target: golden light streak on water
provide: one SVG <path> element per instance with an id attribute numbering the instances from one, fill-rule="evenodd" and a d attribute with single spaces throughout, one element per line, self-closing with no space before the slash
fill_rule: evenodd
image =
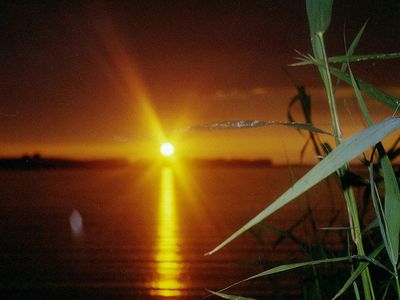
<path id="1" fill-rule="evenodd" d="M 163 167 L 161 171 L 161 183 L 158 222 L 158 234 L 157 247 L 155 256 L 155 260 L 157 265 L 156 269 L 157 273 L 154 282 L 152 282 L 152 288 L 151 295 L 167 297 L 180 296 L 185 285 L 180 280 L 182 269 L 182 260 L 178 243 L 177 226 L 176 206 L 175 199 L 174 172 L 171 167 Z"/>

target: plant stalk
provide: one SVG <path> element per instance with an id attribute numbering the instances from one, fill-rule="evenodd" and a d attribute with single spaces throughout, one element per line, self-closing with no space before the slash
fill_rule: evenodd
<path id="1" fill-rule="evenodd" d="M 317 35 L 320 46 L 321 53 L 323 60 L 324 68 L 319 68 L 327 93 L 330 110 L 331 117 L 332 121 L 332 127 L 334 132 L 337 146 L 342 142 L 342 135 L 339 118 L 337 111 L 335 99 L 333 86 L 329 70 L 329 66 L 322 32 L 318 32 Z"/>
<path id="2" fill-rule="evenodd" d="M 396 286 L 397 292 L 398 297 L 400 298 L 400 286 L 398 274 L 396 266 L 394 269 L 395 277 Z"/>
<path id="3" fill-rule="evenodd" d="M 318 50 L 320 51 L 320 55 L 323 61 L 323 67 L 319 67 L 319 70 L 324 83 L 327 94 L 332 122 L 332 125 L 335 136 L 336 145 L 339 145 L 342 141 L 342 134 L 335 99 L 333 86 L 329 70 L 329 65 L 324 43 L 323 32 L 317 32 L 316 36 L 319 44 Z M 349 219 L 352 230 L 352 237 L 357 249 L 358 255 L 365 256 L 365 252 L 363 246 L 360 225 L 354 192 L 354 190 L 350 187 L 344 190 L 344 195 L 349 214 Z M 375 299 L 371 277 L 368 267 L 361 274 L 365 299 Z M 349 169 L 348 165 L 346 164 L 338 170 L 338 174 L 341 178 Z"/>

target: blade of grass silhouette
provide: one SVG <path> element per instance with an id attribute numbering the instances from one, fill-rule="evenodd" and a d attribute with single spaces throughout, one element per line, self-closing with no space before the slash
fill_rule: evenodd
<path id="1" fill-rule="evenodd" d="M 212 291 L 210 290 L 206 290 L 209 292 L 214 295 L 218 296 L 224 299 L 235 300 L 257 300 L 253 298 L 249 298 L 240 296 L 231 295 L 219 292 Z"/>
<path id="2" fill-rule="evenodd" d="M 400 127 L 400 118 L 388 118 L 366 129 L 351 137 L 335 148 L 326 158 L 322 160 L 283 194 L 266 208 L 215 248 L 204 255 L 210 255 L 216 252 L 235 239 L 244 232 L 260 222 L 270 215 L 278 210 L 285 205 L 290 202 L 347 163 L 359 155 L 368 148 L 377 143 Z"/>
<path id="3" fill-rule="evenodd" d="M 304 262 L 289 264 L 281 265 L 267 270 L 239 281 L 228 286 L 218 291 L 219 293 L 227 290 L 244 282 L 258 278 L 279 273 L 284 272 L 295 269 L 305 267 L 318 265 L 328 263 L 334 263 L 346 261 L 350 263 L 351 257 L 345 256 L 346 257 L 328 258 L 319 260 L 315 260 Z"/>
<path id="4" fill-rule="evenodd" d="M 282 67 L 284 72 L 297 90 L 297 94 L 291 100 L 288 106 L 287 111 L 287 117 L 290 122 L 296 122 L 292 114 L 292 110 L 293 106 L 296 102 L 300 102 L 302 112 L 304 117 L 305 123 L 312 125 L 311 103 L 311 97 L 307 94 L 304 86 L 299 84 L 295 81 L 287 70 L 287 69 Z M 318 158 L 322 156 L 322 152 L 319 147 L 318 138 L 312 131 L 309 131 L 309 138 L 304 145 L 300 153 L 300 161 L 303 161 L 305 151 L 310 141 L 311 141 L 315 152 Z M 302 131 L 298 130 L 300 133 Z"/>

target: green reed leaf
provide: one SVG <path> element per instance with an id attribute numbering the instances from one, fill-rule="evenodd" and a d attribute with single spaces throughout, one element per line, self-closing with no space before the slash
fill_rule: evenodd
<path id="1" fill-rule="evenodd" d="M 400 99 L 387 93 L 382 91 L 367 83 L 361 80 L 356 79 L 357 84 L 360 90 L 362 91 L 376 100 L 395 110 L 400 106 Z M 330 72 L 336 77 L 350 84 L 351 84 L 351 78 L 349 74 L 345 73 L 340 70 L 336 68 L 331 67 Z"/>
<path id="2" fill-rule="evenodd" d="M 365 120 L 369 127 L 370 126 L 374 123 L 373 122 L 372 119 L 367 108 L 364 100 L 362 96 L 358 85 L 353 74 L 349 64 L 348 65 L 349 72 L 351 83 L 351 84 L 353 87 L 354 92 L 359 106 Z"/>
<path id="3" fill-rule="evenodd" d="M 395 52 L 397 53 L 376 54 L 358 55 L 351 55 L 337 56 L 328 58 L 329 63 L 337 63 L 356 62 L 360 62 L 370 60 L 381 60 L 392 59 L 396 59 L 400 58 L 400 52 Z"/>
<path id="4" fill-rule="evenodd" d="M 325 33 L 328 28 L 330 24 L 331 20 L 332 8 L 333 0 L 307 0 L 306 3 L 307 13 L 311 35 L 314 35 L 318 33 Z"/>
<path id="5" fill-rule="evenodd" d="M 363 26 L 361 28 L 352 42 L 350 46 L 346 51 L 346 56 L 348 56 L 348 57 L 353 55 L 357 47 L 365 30 L 367 23 L 366 21 Z M 348 59 L 346 62 L 341 64 L 340 70 L 343 72 L 345 72 L 349 63 Z M 336 86 L 337 88 L 340 82 L 340 79 L 337 79 Z M 328 61 L 329 63 L 329 59 L 328 57 Z"/>
<path id="6" fill-rule="evenodd" d="M 382 238 L 384 244 L 389 257 L 391 261 L 393 261 L 393 257 L 391 242 L 387 237 L 388 228 L 386 219 L 384 215 L 384 212 L 379 195 L 378 189 L 374 180 L 373 175 L 373 169 L 372 162 L 369 167 L 370 177 L 371 196 L 372 198 L 373 204 L 377 218 L 378 223 Z"/>
<path id="7" fill-rule="evenodd" d="M 395 269 L 398 261 L 399 249 L 400 225 L 400 195 L 399 186 L 395 174 L 388 157 L 385 153 L 381 160 L 382 170 L 384 182 L 385 196 L 384 216 L 386 220 L 388 229 L 387 237 L 390 241 L 391 251 L 392 255 L 391 260 L 393 266 Z"/>
<path id="8" fill-rule="evenodd" d="M 259 223 L 267 217 L 281 208 L 324 179 L 351 160 L 373 145 L 374 145 L 400 127 L 400 118 L 393 117 L 384 120 L 356 134 L 345 141 L 338 146 L 291 187 L 283 194 L 252 219 L 215 248 L 205 255 L 211 255 L 225 246 L 235 239 L 240 235 L 255 225 Z"/>
<path id="9" fill-rule="evenodd" d="M 330 258 L 323 259 L 319 260 L 310 261 L 297 263 L 281 265 L 262 272 L 239 281 L 226 287 L 218 292 L 219 293 L 229 289 L 242 283 L 251 280 L 261 277 L 262 277 L 288 271 L 299 268 L 303 267 L 319 265 L 319 264 L 332 263 L 347 261 L 350 262 L 351 258 L 347 256 L 346 257 Z"/>
<path id="10" fill-rule="evenodd" d="M 365 22 L 363 26 L 361 28 L 352 42 L 349 48 L 347 49 L 346 54 L 347 57 L 352 56 L 354 56 L 355 49 L 357 48 L 363 34 L 365 30 L 366 26 L 368 22 Z M 348 61 L 350 60 L 345 60 L 347 61 L 342 63 L 345 63 L 350 62 Z M 329 59 L 328 57 L 328 60 L 330 63 Z"/>
<path id="11" fill-rule="evenodd" d="M 274 274 L 291 270 L 303 267 L 312 266 L 327 263 L 333 263 L 345 261 L 350 261 L 350 258 L 346 256 L 346 257 L 329 258 L 304 262 L 289 264 L 282 265 L 272 268 L 268 270 L 252 276 L 240 281 L 240 283 L 262 277 Z"/>

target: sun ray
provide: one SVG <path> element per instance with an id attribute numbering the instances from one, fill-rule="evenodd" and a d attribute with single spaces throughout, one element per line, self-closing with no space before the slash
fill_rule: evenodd
<path id="1" fill-rule="evenodd" d="M 128 46 L 127 45 L 110 17 L 104 13 L 104 9 L 98 9 L 102 12 L 96 19 L 94 23 L 100 42 L 99 49 L 95 51 L 98 62 L 105 69 L 111 80 L 114 88 L 117 90 L 120 100 L 125 101 L 133 111 L 139 111 L 135 115 L 139 122 L 141 128 L 146 131 L 151 133 L 158 142 L 166 140 L 162 126 L 156 113 L 149 95 L 148 89 L 141 73 L 134 53 L 132 45 Z"/>

